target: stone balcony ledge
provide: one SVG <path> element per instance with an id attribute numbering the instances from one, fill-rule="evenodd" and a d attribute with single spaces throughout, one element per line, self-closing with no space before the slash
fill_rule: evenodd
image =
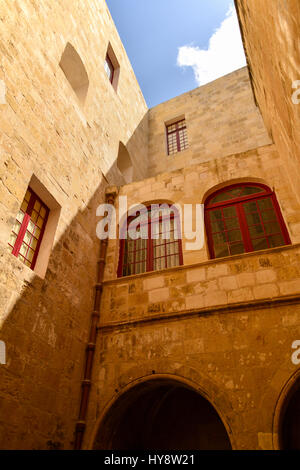
<path id="1" fill-rule="evenodd" d="M 253 252 L 234 255 L 227 257 L 211 259 L 202 262 L 191 264 L 186 264 L 179 266 L 164 269 L 157 271 L 152 271 L 121 277 L 117 277 L 114 279 L 103 280 L 103 285 L 119 284 L 123 284 L 126 282 L 131 282 L 136 279 L 142 278 L 162 275 L 183 270 L 190 269 L 204 268 L 207 266 L 215 265 L 224 263 L 235 262 L 239 260 L 247 260 L 247 258 L 258 257 L 262 257 L 266 255 L 270 255 L 274 253 L 280 252 L 284 253 L 286 251 L 293 250 L 300 251 L 300 243 L 296 243 L 298 244 L 287 245 Z"/>
<path id="2" fill-rule="evenodd" d="M 101 324 L 131 322 L 144 319 L 167 317 L 195 311 L 209 311 L 216 308 L 226 309 L 258 304 L 265 302 L 279 302 L 282 298 L 291 301 L 300 295 L 300 244 L 297 244 L 219 259 L 210 260 L 205 262 L 130 276 L 104 282 L 104 286 L 101 309 Z"/>

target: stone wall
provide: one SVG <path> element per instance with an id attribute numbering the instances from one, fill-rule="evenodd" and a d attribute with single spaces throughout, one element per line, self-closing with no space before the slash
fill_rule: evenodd
<path id="1" fill-rule="evenodd" d="M 243 301 L 246 305 L 257 300 L 278 299 L 286 296 L 299 294 L 300 278 L 299 258 L 300 254 L 300 244 L 292 246 L 281 247 L 240 255 L 232 256 L 228 259 L 210 260 L 206 262 L 172 268 L 157 272 L 135 275 L 105 282 L 102 303 L 101 324 L 112 324 L 122 322 L 132 322 L 167 316 L 178 316 L 179 312 L 187 312 L 191 310 L 199 311 L 218 306 L 229 306 Z"/>
<path id="2" fill-rule="evenodd" d="M 298 369 L 291 361 L 292 343 L 300 334 L 300 313 L 299 304 L 277 304 L 270 301 L 259 307 L 250 304 L 248 309 L 238 308 L 234 311 L 229 308 L 223 311 L 213 310 L 195 313 L 191 316 L 176 316 L 149 322 L 138 322 L 134 325 L 120 325 L 101 327 L 99 334 L 99 342 L 96 354 L 98 369 L 95 378 L 97 385 L 93 389 L 85 447 L 91 449 L 95 435 L 104 413 L 124 392 L 140 382 L 152 380 L 155 376 L 175 379 L 180 383 L 186 383 L 212 402 L 226 425 L 234 449 L 272 449 L 275 441 L 273 420 L 278 399 L 284 386 Z M 175 273 L 178 279 L 181 273 Z M 171 277 L 166 274 L 164 278 Z"/>
<path id="3" fill-rule="evenodd" d="M 101 309 L 101 319 L 92 393 L 85 444 L 85 448 L 91 448 L 98 430 L 107 431 L 100 425 L 114 403 L 132 389 L 132 401 L 134 402 L 134 385 L 151 380 L 155 376 L 188 384 L 214 404 L 228 431 L 233 449 L 270 449 L 278 447 L 278 430 L 274 422 L 274 416 L 278 417 L 278 401 L 284 388 L 298 371 L 297 367 L 291 360 L 293 343 L 300 335 L 300 317 L 299 302 L 300 280 L 299 259 L 300 253 L 299 208 L 293 187 L 289 183 L 288 172 L 274 145 L 267 146 L 193 165 L 125 186 L 120 189 L 120 194 L 128 196 L 128 205 L 145 202 L 164 201 L 179 203 L 203 203 L 207 195 L 217 188 L 239 181 L 263 182 L 274 189 L 293 245 L 219 259 L 210 260 L 206 244 L 199 251 L 187 251 L 183 240 L 183 266 L 149 273 L 117 278 L 118 254 L 119 241 L 109 240 L 107 263 Z"/>
<path id="4" fill-rule="evenodd" d="M 300 162 L 300 104 L 293 104 L 292 95 L 297 91 L 292 86 L 294 82 L 300 80 L 299 38 L 300 18 L 300 5 L 298 0 L 274 0 L 270 2 L 257 0 L 236 0 L 236 6 L 238 12 L 251 74 L 256 98 L 266 126 L 276 145 L 282 159 L 290 170 L 290 181 L 294 186 L 299 199 Z M 296 97 L 299 101 L 299 91 Z"/>
<path id="5" fill-rule="evenodd" d="M 77 416 L 85 346 L 92 307 L 93 285 L 95 281 L 99 241 L 96 237 L 96 208 L 104 199 L 104 192 L 108 182 L 121 184 L 125 181 L 115 166 L 121 140 L 131 153 L 137 179 L 144 177 L 147 171 L 147 107 L 104 0 L 73 1 L 33 0 L 0 2 L 0 45 L 1 55 L 0 78 L 6 85 L 6 103 L 0 105 L 0 161 L 0 230 L 1 288 L 0 337 L 7 345 L 7 365 L 0 368 L 0 448 L 70 448 Z M 53 246 L 45 279 L 40 278 L 9 252 L 8 241 L 18 211 L 33 174 L 61 208 Z M 85 104 L 81 104 L 59 65 L 62 54 L 69 41 L 81 58 L 90 80 Z M 109 41 L 121 65 L 117 93 L 105 75 L 104 62 Z"/>
<path id="6" fill-rule="evenodd" d="M 266 145 L 272 142 L 264 126 L 260 113 L 254 102 L 247 67 L 241 69 L 203 86 L 172 99 L 153 108 L 149 112 L 149 175 L 153 176 L 159 173 L 182 168 L 193 164 L 207 161 L 237 153 L 243 152 Z M 165 123 L 183 115 L 186 120 L 189 148 L 179 153 L 167 156 L 166 129 Z"/>
<path id="7" fill-rule="evenodd" d="M 187 103 L 189 93 L 150 110 L 149 131 L 150 178 L 120 188 L 120 195 L 128 197 L 128 206 L 159 201 L 178 203 L 202 203 L 212 191 L 236 182 L 261 182 L 274 189 L 292 242 L 291 246 L 234 256 L 226 259 L 210 260 L 206 240 L 201 250 L 187 251 L 183 238 L 183 266 L 117 279 L 119 240 L 110 240 L 109 244 L 101 309 L 101 321 L 95 371 L 95 386 L 92 393 L 85 447 L 90 448 L 104 417 L 114 402 L 137 384 L 156 376 L 186 381 L 214 404 L 229 432 L 233 449 L 271 449 L 277 446 L 274 418 L 280 393 L 298 370 L 291 360 L 292 344 L 299 336 L 299 302 L 300 280 L 299 261 L 300 223 L 296 189 L 290 182 L 290 169 L 274 144 L 270 142 L 263 125 L 253 129 L 250 140 L 243 140 L 230 155 L 230 132 L 224 132 L 225 123 L 219 128 L 224 135 L 216 144 L 222 143 L 222 147 L 203 156 L 193 137 L 190 149 L 169 158 L 164 153 L 164 121 L 183 113 L 184 106 L 175 107 L 179 103 Z M 191 115 L 198 119 L 199 102 L 195 99 L 189 103 Z M 244 112 L 242 108 L 235 111 L 237 129 Z M 221 88 L 229 76 L 213 83 Z M 256 123 L 260 120 L 259 111 L 254 106 Z M 213 143 L 213 132 L 208 128 L 207 133 Z M 251 97 L 249 81 L 244 87 Z M 211 143 L 207 139 L 204 153 Z M 206 90 L 198 89 L 199 96 Z M 166 171 L 166 165 L 173 171 Z"/>
<path id="8" fill-rule="evenodd" d="M 188 383 L 209 398 L 224 419 L 234 448 L 268 449 L 273 446 L 273 414 L 282 389 L 296 371 L 291 359 L 291 344 L 300 334 L 299 288 L 300 225 L 296 154 L 298 138 L 295 134 L 298 107 L 291 108 L 276 76 L 280 64 L 284 64 L 280 81 L 294 67 L 286 30 L 280 48 L 274 36 L 283 25 L 294 35 L 296 1 L 272 2 L 272 15 L 260 1 L 238 2 L 256 95 L 269 133 L 255 104 L 246 67 L 154 108 L 149 113 L 131 67 L 104 0 L 62 2 L 50 0 L 1 2 L 0 11 L 1 37 L 0 85 L 6 87 L 6 101 L 0 105 L 1 153 L 0 191 L 0 232 L 1 288 L 0 337 L 7 345 L 7 364 L 0 367 L 0 449 L 71 449 L 78 411 L 85 347 L 88 333 L 99 246 L 95 231 L 97 221 L 96 208 L 103 201 L 107 184 L 120 185 L 120 195 L 128 196 L 128 205 L 164 201 L 180 204 L 201 204 L 212 191 L 235 182 L 261 182 L 274 189 L 293 245 L 211 261 L 206 244 L 196 252 L 187 250 L 183 239 L 183 266 L 175 268 L 117 279 L 119 240 L 109 241 L 101 310 L 101 318 L 84 446 L 90 448 L 104 412 L 126 388 L 153 375 L 169 376 Z M 50 194 L 59 216 L 46 276 L 37 275 L 9 253 L 8 240 L 16 215 L 33 174 L 38 186 Z M 88 92 L 84 103 L 79 101 L 58 63 L 68 42 L 79 54 L 89 80 Z M 189 149 L 170 157 L 166 155 L 165 123 L 182 115 L 186 116 Z M 120 141 L 125 145 L 133 162 L 135 182 L 127 185 L 116 165 Z M 117 91 L 111 85 L 104 71 L 104 60 L 109 43 L 121 67 Z M 278 46 L 280 60 L 267 60 Z M 278 97 L 271 96 L 277 85 Z M 266 53 L 260 46 L 266 42 Z"/>

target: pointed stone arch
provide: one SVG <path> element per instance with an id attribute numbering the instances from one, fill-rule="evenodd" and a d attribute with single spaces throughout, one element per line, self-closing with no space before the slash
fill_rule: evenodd
<path id="1" fill-rule="evenodd" d="M 121 142 L 119 144 L 119 148 L 117 162 L 117 167 L 123 176 L 127 184 L 132 182 L 133 180 L 133 166 L 131 158 L 127 149 L 125 145 Z"/>
<path id="2" fill-rule="evenodd" d="M 87 94 L 89 86 L 89 80 L 87 72 L 81 58 L 73 46 L 68 42 L 61 57 L 60 63 L 59 64 L 76 95 L 81 105 L 83 105 L 85 101 Z"/>

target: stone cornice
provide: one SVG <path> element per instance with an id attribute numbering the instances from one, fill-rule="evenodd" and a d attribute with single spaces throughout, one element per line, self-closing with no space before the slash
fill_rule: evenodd
<path id="1" fill-rule="evenodd" d="M 160 314 L 122 322 L 112 322 L 100 324 L 98 329 L 102 331 L 107 331 L 117 329 L 121 329 L 140 326 L 141 325 L 163 321 L 183 320 L 189 318 L 197 316 L 205 316 L 217 314 L 232 313 L 238 311 L 245 311 L 261 309 L 266 309 L 272 307 L 276 308 L 285 305 L 300 304 L 300 294 L 296 295 L 293 295 L 276 297 L 243 302 L 233 303 L 197 309 L 184 310 L 179 312 L 173 312 Z"/>

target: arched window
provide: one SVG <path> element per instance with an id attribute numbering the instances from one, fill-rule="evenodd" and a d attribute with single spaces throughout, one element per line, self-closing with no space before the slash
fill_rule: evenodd
<path id="1" fill-rule="evenodd" d="M 118 275 L 120 277 L 168 268 L 184 264 L 183 263 L 180 224 L 179 214 L 176 208 L 168 204 L 154 204 L 139 211 L 137 216 L 129 217 L 126 224 L 121 233 L 123 238 L 120 241 L 120 253 Z"/>
<path id="2" fill-rule="evenodd" d="M 219 258 L 242 253 L 255 251 L 285 245 L 291 243 L 275 194 L 266 185 L 246 183 L 232 185 L 216 192 L 209 197 L 205 204 L 205 223 L 208 237 L 208 241 L 211 258 Z"/>

